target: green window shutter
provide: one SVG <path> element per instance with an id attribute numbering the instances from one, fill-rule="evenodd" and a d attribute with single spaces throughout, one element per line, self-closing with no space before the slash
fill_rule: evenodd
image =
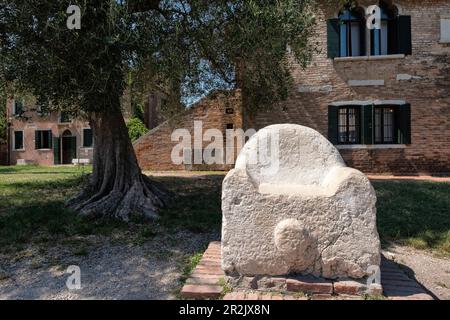
<path id="1" fill-rule="evenodd" d="M 362 130 L 361 131 L 362 135 L 361 139 L 362 143 L 368 145 L 373 144 L 373 105 L 363 105 L 365 106 L 361 106 L 361 126 Z"/>
<path id="2" fill-rule="evenodd" d="M 48 148 L 51 149 L 53 144 L 53 139 L 52 130 L 47 130 L 48 142 Z"/>
<path id="3" fill-rule="evenodd" d="M 24 107 L 23 102 L 22 100 L 14 100 L 14 115 L 22 115 L 23 111 L 24 111 Z"/>
<path id="4" fill-rule="evenodd" d="M 412 143 L 411 134 L 411 106 L 410 104 L 400 105 L 399 107 L 396 114 L 396 121 L 398 141 L 399 144 L 410 144 Z"/>
<path id="5" fill-rule="evenodd" d="M 328 55 L 327 53 L 328 58 L 332 59 L 340 56 L 339 52 L 340 47 L 339 42 L 339 19 L 331 19 L 327 21 L 327 49 Z"/>
<path id="6" fill-rule="evenodd" d="M 337 106 L 330 105 L 328 109 L 328 137 L 329 141 L 335 145 L 338 144 L 338 121 L 339 107 Z"/>
<path id="7" fill-rule="evenodd" d="M 92 147 L 93 143 L 92 129 L 84 129 L 83 132 L 83 147 Z"/>
<path id="8" fill-rule="evenodd" d="M 76 148 L 77 150 L 76 143 L 76 137 L 74 136 L 75 137 L 70 137 L 70 143 L 71 157 L 72 159 L 76 159 L 77 157 L 77 152 Z"/>
<path id="9" fill-rule="evenodd" d="M 411 20 L 411 16 L 399 16 L 398 19 L 398 53 L 407 55 L 411 55 L 412 53 L 412 39 Z"/>
<path id="10" fill-rule="evenodd" d="M 41 147 L 41 132 L 40 130 L 36 130 L 35 133 L 35 149 L 40 149 Z"/>
<path id="11" fill-rule="evenodd" d="M 56 165 L 61 164 L 60 153 L 60 144 L 61 138 L 55 136 L 53 140 L 53 144 L 54 160 L 54 164 Z"/>
<path id="12" fill-rule="evenodd" d="M 394 54 L 398 54 L 399 52 L 398 26 L 399 22 L 398 21 L 398 17 L 395 18 L 388 21 L 388 30 L 390 30 L 388 33 L 388 53 L 389 55 Z"/>

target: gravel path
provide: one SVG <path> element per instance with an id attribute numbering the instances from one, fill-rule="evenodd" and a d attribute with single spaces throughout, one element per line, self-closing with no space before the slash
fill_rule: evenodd
<path id="1" fill-rule="evenodd" d="M 385 252 L 385 256 L 393 260 L 403 266 L 409 276 L 414 278 L 439 299 L 444 300 L 450 300 L 450 258 L 443 258 L 434 256 L 426 252 L 403 246 L 393 245 Z"/>
<path id="2" fill-rule="evenodd" d="M 196 234 L 188 232 L 178 232 L 174 234 L 159 235 L 143 243 L 135 243 L 124 241 L 123 237 L 111 238 L 92 236 L 85 238 L 71 239 L 72 243 L 56 243 L 46 247 L 33 244 L 18 252 L 7 254 L 0 254 L 0 299 L 138 299 L 159 300 L 174 299 L 181 286 L 180 279 L 186 258 L 203 251 L 208 243 L 219 238 L 218 234 Z M 441 300 L 450 300 L 450 259 L 437 257 L 425 252 L 402 246 L 393 245 L 384 251 L 385 256 L 400 264 L 409 274 Z M 69 265 L 80 266 L 82 290 L 68 290 L 65 283 L 70 275 L 66 271 Z"/>
<path id="3" fill-rule="evenodd" d="M 66 245 L 56 245 L 45 250 L 33 247 L 28 247 L 19 254 L 0 256 L 0 299 L 149 299 L 154 300 L 175 298 L 176 291 L 180 286 L 180 277 L 182 273 L 183 261 L 196 252 L 201 251 L 210 240 L 214 239 L 214 235 L 202 235 L 185 232 L 180 232 L 174 235 L 166 236 L 158 236 L 142 244 L 125 243 L 104 238 L 89 239 L 90 245 L 81 255 Z M 81 270 L 82 290 L 68 290 L 66 284 L 69 274 L 65 272 L 70 265 L 78 265 Z"/>

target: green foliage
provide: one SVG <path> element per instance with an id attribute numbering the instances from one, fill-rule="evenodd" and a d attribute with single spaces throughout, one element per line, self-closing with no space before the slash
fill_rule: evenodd
<path id="1" fill-rule="evenodd" d="M 364 300 L 370 301 L 375 300 L 375 301 L 380 300 L 384 300 L 388 299 L 386 297 L 382 295 L 378 295 L 364 294 L 363 297 Z"/>
<path id="2" fill-rule="evenodd" d="M 130 139 L 134 142 L 142 136 L 149 132 L 149 130 L 145 125 L 139 118 L 135 117 L 128 121 L 127 126 Z"/>
<path id="3" fill-rule="evenodd" d="M 132 104 L 132 108 L 134 113 L 133 117 L 139 119 L 142 123 L 144 120 L 144 107 L 142 103 L 138 102 L 134 99 L 133 98 Z"/>
<path id="4" fill-rule="evenodd" d="M 289 64 L 294 61 L 302 65 L 307 65 L 317 44 L 310 40 L 314 35 L 315 18 L 312 12 L 315 0 L 258 1 L 254 0 L 182 1 L 149 0 L 146 7 L 138 7 L 139 1 L 69 0 L 57 1 L 35 0 L 31 6 L 28 0 L 4 0 L 0 6 L 0 16 L 2 27 L 0 31 L 0 60 L 8 80 L 16 79 L 19 85 L 38 98 L 39 103 L 51 102 L 51 106 L 70 111 L 101 112 L 114 106 L 128 84 L 130 69 L 141 78 L 149 92 L 164 92 L 172 104 L 179 107 L 181 95 L 188 96 L 205 93 L 216 88 L 241 86 L 248 97 L 249 109 L 256 109 L 286 98 L 290 84 Z M 66 26 L 68 4 L 80 6 L 82 13 L 81 30 L 68 30 Z M 286 55 L 289 46 L 291 54 Z"/>
<path id="5" fill-rule="evenodd" d="M 64 199 L 76 192 L 77 187 L 86 179 L 85 173 L 89 173 L 92 168 L 64 167 L 13 166 L 0 168 L 0 247 L 14 243 L 19 245 L 25 243 L 38 236 L 43 242 L 45 236 L 48 243 L 54 235 L 70 236 L 96 234 L 111 235 L 116 230 L 130 227 L 116 221 L 98 221 L 86 220 L 64 209 Z M 377 208 L 377 220 L 380 237 L 384 243 L 394 241 L 421 249 L 429 250 L 441 255 L 450 256 L 450 196 L 450 183 L 412 182 L 390 182 L 373 182 L 378 197 Z M 221 184 L 224 177 L 223 173 L 203 172 L 201 177 L 153 177 L 179 196 L 173 203 L 162 211 L 158 224 L 161 228 L 171 231 L 182 229 L 200 233 L 220 232 L 221 220 Z M 156 226 L 145 221 L 132 221 L 132 225 L 139 227 L 133 233 L 140 243 L 155 236 Z"/>

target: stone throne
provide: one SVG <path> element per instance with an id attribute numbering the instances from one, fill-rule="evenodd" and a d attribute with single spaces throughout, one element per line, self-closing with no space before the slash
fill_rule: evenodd
<path id="1" fill-rule="evenodd" d="M 371 273 L 368 269 L 380 265 L 380 244 L 376 226 L 376 196 L 374 190 L 366 176 L 358 171 L 347 167 L 337 149 L 324 137 L 312 129 L 297 125 L 274 125 L 261 130 L 249 140 L 238 157 L 235 169 L 228 173 L 223 183 L 222 205 L 223 217 L 222 242 L 222 268 L 229 275 L 240 275 L 244 276 L 302 274 L 312 275 L 330 279 L 343 278 L 361 279 Z"/>

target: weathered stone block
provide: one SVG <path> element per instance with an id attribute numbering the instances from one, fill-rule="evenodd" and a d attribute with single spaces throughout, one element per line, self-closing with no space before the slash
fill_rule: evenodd
<path id="1" fill-rule="evenodd" d="M 329 278 L 362 278 L 366 276 L 369 266 L 380 265 L 380 244 L 376 226 L 376 194 L 368 179 L 359 171 L 346 167 L 338 151 L 328 140 L 312 129 L 296 125 L 275 125 L 263 129 L 248 142 L 238 157 L 236 168 L 229 173 L 223 182 L 222 209 L 223 213 L 222 248 L 222 267 L 227 274 L 236 273 L 243 275 L 283 275 L 291 273 L 303 273 Z"/>

